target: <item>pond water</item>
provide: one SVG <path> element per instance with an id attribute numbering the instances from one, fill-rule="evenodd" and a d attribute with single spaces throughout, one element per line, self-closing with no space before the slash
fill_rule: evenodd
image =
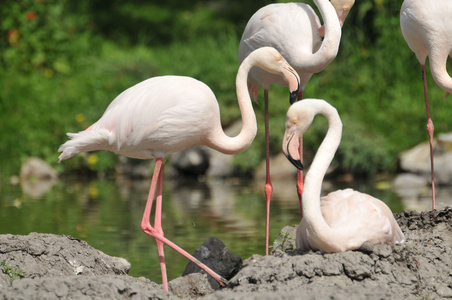
<path id="1" fill-rule="evenodd" d="M 47 187 L 43 187 L 32 183 L 28 185 L 14 184 L 2 180 L 0 188 L 0 234 L 27 234 L 34 232 L 69 235 L 84 240 L 94 247 L 110 255 L 122 257 L 128 260 L 132 265 L 130 275 L 138 277 L 144 276 L 156 282 L 161 282 L 159 263 L 155 241 L 141 231 L 140 225 L 151 180 L 129 180 L 119 181 L 104 179 L 88 180 L 90 181 L 62 179 Z M 164 187 L 162 224 L 166 237 L 190 253 L 211 236 L 221 239 L 233 253 L 245 259 L 256 253 L 263 255 L 265 251 L 265 203 L 263 189 L 263 181 L 241 181 L 237 179 L 228 180 L 184 181 L 166 180 Z M 270 246 L 284 226 L 298 224 L 300 220 L 300 213 L 295 188 L 295 180 L 273 181 L 274 191 L 271 206 Z M 394 192 L 383 183 L 377 189 L 374 182 L 333 183 L 326 181 L 323 187 L 324 193 L 339 188 L 352 187 L 360 191 L 371 194 L 387 203 L 394 212 L 401 212 L 404 208 L 402 201 Z M 188 261 L 170 248 L 165 247 L 166 260 L 169 280 L 176 278 L 183 272 Z"/>

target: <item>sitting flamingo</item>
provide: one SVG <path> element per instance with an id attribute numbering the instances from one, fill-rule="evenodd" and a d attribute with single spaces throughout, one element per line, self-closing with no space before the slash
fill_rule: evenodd
<path id="1" fill-rule="evenodd" d="M 327 134 L 319 148 L 305 179 L 305 184 L 303 194 L 303 217 L 297 229 L 296 238 L 296 247 L 304 250 L 318 250 L 329 253 L 357 249 L 366 241 L 374 244 L 395 242 L 400 243 L 404 242 L 405 238 L 390 209 L 385 203 L 369 195 L 358 192 L 351 189 L 340 190 L 330 193 L 324 197 L 320 198 L 322 181 L 340 143 L 342 132 L 342 124 L 336 109 L 324 100 L 306 99 L 292 105 L 287 112 L 286 123 L 286 129 L 283 142 L 283 151 L 287 158 L 299 169 L 304 168 L 300 161 L 298 148 L 299 138 L 308 128 L 317 114 L 322 114 L 327 118 L 329 126 Z"/>

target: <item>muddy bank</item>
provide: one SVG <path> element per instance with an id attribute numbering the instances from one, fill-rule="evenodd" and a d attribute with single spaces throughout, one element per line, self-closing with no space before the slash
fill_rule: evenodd
<path id="1" fill-rule="evenodd" d="M 290 299 L 298 298 L 309 299 L 452 299 L 452 207 L 439 211 L 417 213 L 413 212 L 398 214 L 397 219 L 407 239 L 403 245 L 364 245 L 360 250 L 331 254 L 322 254 L 318 252 L 300 253 L 292 250 L 290 227 L 284 229 L 288 233 L 281 236 L 283 241 L 269 257 L 254 256 L 244 261 L 244 267 L 231 279 L 228 287 L 214 292 L 203 274 L 193 274 L 175 279 L 170 284 L 174 293 L 164 293 L 161 286 L 144 278 L 136 278 L 126 275 L 131 265 L 123 259 L 111 257 L 91 247 L 85 242 L 66 236 L 34 233 L 26 236 L 0 235 L 0 262 L 6 262 L 0 273 L 0 294 L 2 299 L 174 299 L 199 297 L 203 299 Z M 22 278 L 18 270 L 25 271 L 26 277 Z M 11 281 L 11 275 L 16 275 L 17 279 Z"/>

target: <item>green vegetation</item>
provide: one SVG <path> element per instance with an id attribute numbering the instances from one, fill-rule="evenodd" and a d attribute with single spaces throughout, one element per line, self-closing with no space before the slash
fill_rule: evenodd
<path id="1" fill-rule="evenodd" d="M 10 279 L 11 281 L 22 278 L 26 277 L 26 273 L 24 271 L 20 270 L 14 270 L 14 268 L 8 265 L 7 266 L 5 261 L 4 261 L 0 263 L 0 265 L 1 271 L 5 274 L 9 275 L 11 279 Z"/>
<path id="2" fill-rule="evenodd" d="M 112 1 L 24 0 L 18 1 L 8 0 L 3 3 L 0 15 L 0 83 L 0 172 L 4 176 L 18 173 L 21 163 L 31 156 L 41 157 L 61 171 L 96 171 L 109 174 L 117 158 L 114 154 L 105 152 L 97 154 L 77 156 L 61 165 L 56 164 L 58 146 L 66 140 L 65 133 L 83 130 L 99 118 L 107 106 L 120 92 L 134 84 L 149 77 L 168 74 L 192 76 L 208 84 L 215 93 L 220 104 L 223 125 L 227 126 L 240 116 L 235 97 L 235 77 L 238 66 L 237 53 L 240 37 L 248 19 L 257 9 L 271 1 L 181 1 L 169 0 L 164 2 L 134 1 Z M 426 140 L 425 113 L 419 64 L 404 40 L 398 23 L 401 1 L 373 0 L 356 2 L 344 26 L 340 50 L 334 62 L 324 71 L 312 77 L 304 93 L 305 98 L 324 98 L 338 109 L 344 124 L 344 134 L 336 159 L 343 171 L 364 174 L 396 171 L 398 153 Z M 288 96 L 285 88 L 274 86 L 270 92 L 271 128 L 271 152 L 280 152 L 285 116 L 288 106 Z M 234 157 L 241 173 L 251 171 L 264 158 L 263 139 L 263 105 L 255 105 L 259 126 L 258 136 L 250 149 Z M 448 119 L 451 103 L 443 100 L 444 92 L 437 87 L 429 74 L 428 79 L 433 119 L 437 133 L 450 130 Z M 326 122 L 318 120 L 305 137 L 306 152 L 316 148 L 326 132 Z"/>

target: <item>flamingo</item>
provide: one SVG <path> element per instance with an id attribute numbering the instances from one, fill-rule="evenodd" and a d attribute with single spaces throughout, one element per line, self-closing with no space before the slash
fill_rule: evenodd
<path id="1" fill-rule="evenodd" d="M 432 209 L 435 209 L 435 192 L 434 173 L 433 140 L 434 126 L 430 114 L 426 77 L 425 66 L 426 57 L 429 56 L 431 73 L 435 81 L 442 89 L 446 91 L 446 98 L 452 91 L 452 78 L 447 74 L 446 63 L 449 55 L 452 62 L 452 1 L 448 0 L 425 1 L 421 0 L 405 0 L 402 5 L 400 15 L 400 22 L 402 33 L 411 50 L 414 52 L 421 66 L 421 71 L 423 83 L 424 95 L 427 117 L 427 129 L 429 140 L 431 164 L 432 196 Z"/>
<path id="2" fill-rule="evenodd" d="M 366 241 L 374 244 L 395 242 L 400 243 L 404 242 L 405 238 L 390 209 L 385 203 L 369 195 L 358 192 L 351 189 L 340 190 L 330 193 L 324 197 L 320 198 L 322 181 L 340 143 L 342 132 L 342 124 L 337 110 L 325 101 L 316 99 L 305 99 L 294 104 L 289 108 L 286 118 L 286 128 L 283 143 L 283 152 L 292 163 L 299 169 L 303 168 L 299 155 L 298 148 L 299 137 L 308 129 L 317 113 L 324 115 L 328 121 L 329 127 L 328 131 L 316 154 L 311 166 L 306 176 L 303 194 L 303 217 L 297 229 L 296 236 L 296 247 L 304 250 L 319 250 L 326 253 L 346 251 L 359 248 Z"/>
<path id="3" fill-rule="evenodd" d="M 321 26 L 318 17 L 309 5 L 302 3 L 281 3 L 268 5 L 258 10 L 249 20 L 243 33 L 239 47 L 238 54 L 239 62 L 243 61 L 252 51 L 261 47 L 271 46 L 277 49 L 297 71 L 301 80 L 301 86 L 299 90 L 298 99 L 302 99 L 302 94 L 306 84 L 314 73 L 322 71 L 337 56 L 341 35 L 341 28 L 355 0 L 332 0 L 330 4 L 329 0 L 313 0 L 319 9 L 325 24 Z M 266 181 L 264 191 L 266 199 L 266 255 L 268 255 L 270 202 L 273 189 L 270 178 L 269 152 L 268 92 L 270 84 L 286 85 L 286 83 L 277 76 L 256 68 L 251 71 L 248 81 L 248 87 L 252 98 L 256 101 L 260 85 L 264 88 L 265 116 L 266 174 Z M 303 186 L 303 171 L 297 170 L 297 191 L 302 212 L 302 203 L 301 198 Z M 302 144 L 300 140 L 300 155 L 302 158 Z"/>
<path id="4" fill-rule="evenodd" d="M 296 95 L 299 87 L 299 76 L 275 48 L 265 47 L 255 51 L 240 65 L 236 79 L 236 90 L 243 123 L 241 132 L 236 137 L 230 137 L 225 134 L 221 126 L 219 106 L 214 94 L 207 85 L 190 77 L 176 76 L 164 76 L 147 79 L 126 90 L 116 97 L 99 120 L 84 131 L 67 134 L 71 139 L 59 147 L 59 162 L 82 152 L 98 150 L 107 150 L 133 158 L 144 159 L 156 159 L 150 190 L 141 224 L 141 229 L 156 240 L 160 260 L 163 288 L 168 292 L 168 286 L 163 246 L 165 244 L 195 263 L 224 286 L 227 281 L 181 248 L 164 237 L 161 221 L 163 172 L 166 159 L 170 154 L 195 145 L 205 145 L 226 154 L 233 154 L 246 150 L 255 138 L 257 130 L 256 118 L 246 84 L 249 71 L 254 66 L 263 68 L 268 72 L 278 74 L 286 79 L 292 95 Z M 156 188 L 157 188 L 155 221 L 152 227 L 149 220 Z"/>

